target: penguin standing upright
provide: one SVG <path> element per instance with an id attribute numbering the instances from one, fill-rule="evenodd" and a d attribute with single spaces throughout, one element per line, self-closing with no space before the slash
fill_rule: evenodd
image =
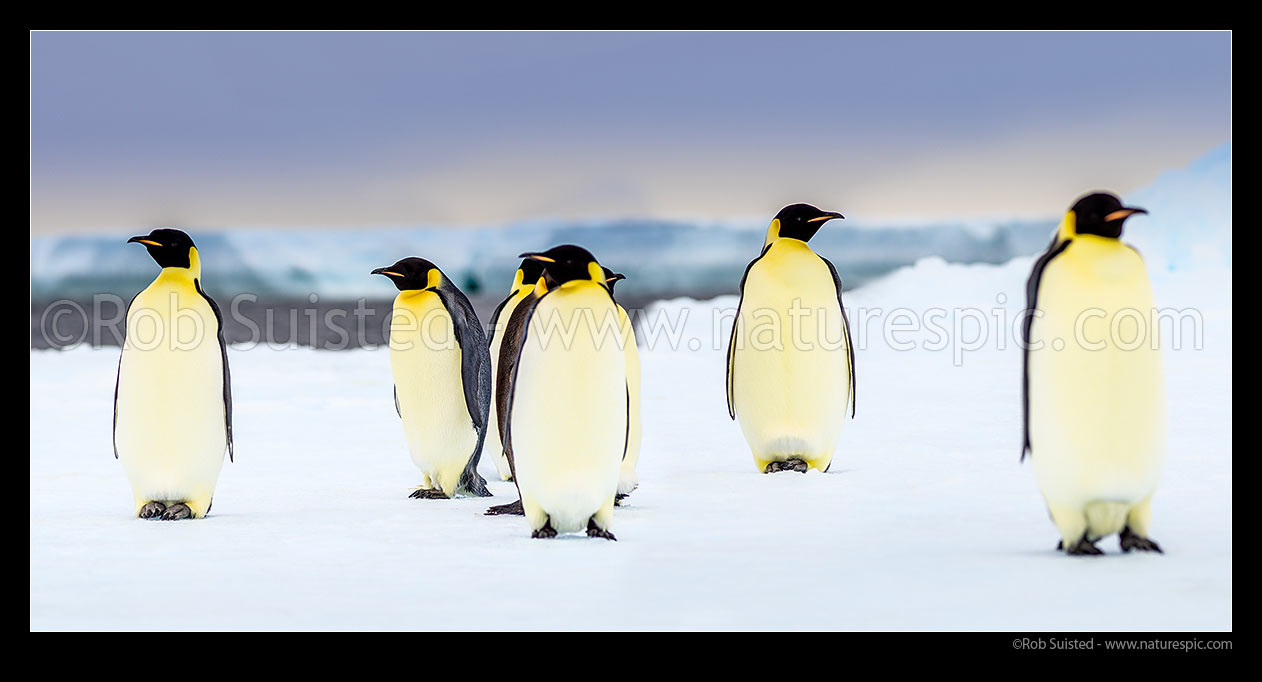
<path id="1" fill-rule="evenodd" d="M 496 307 L 491 316 L 491 328 L 489 334 L 489 352 L 493 367 L 492 376 L 492 396 L 495 396 L 495 384 L 497 377 L 494 368 L 499 366 L 499 358 L 505 331 L 512 315 L 519 303 L 533 291 L 543 271 L 542 264 L 530 259 L 523 259 L 515 274 L 513 285 L 508 296 Z M 511 468 L 504 454 L 498 427 L 498 413 L 496 401 L 492 399 L 490 409 L 490 425 L 483 450 L 491 453 L 501 479 L 507 481 L 512 480 Z"/>
<path id="2" fill-rule="evenodd" d="M 627 407 L 626 354 L 621 342 L 618 313 L 601 266 L 587 250 L 573 245 L 562 245 L 541 253 L 521 254 L 544 264 L 545 275 L 529 298 L 519 305 L 508 328 L 519 337 L 506 336 L 504 349 L 517 348 L 517 359 L 500 367 L 501 418 L 505 426 L 505 450 L 509 452 L 525 515 L 535 538 L 555 537 L 559 533 L 586 531 L 589 536 L 615 539 L 610 529 L 622 462 L 627 444 Z"/>
<path id="3" fill-rule="evenodd" d="M 201 259 L 191 237 L 177 229 L 154 229 L 149 235 L 133 237 L 127 243 L 141 243 L 162 269 L 156 279 L 133 299 L 127 311 L 126 334 L 119 362 L 115 391 L 113 435 L 115 457 L 121 461 L 132 488 L 138 517 L 171 520 L 203 517 L 210 509 L 225 450 L 233 457 L 231 385 L 221 311 L 201 287 Z"/>
<path id="4" fill-rule="evenodd" d="M 1125 207 L 1114 194 L 1093 193 L 1080 198 L 1065 215 L 1048 250 L 1037 259 L 1027 282 L 1027 309 L 1023 327 L 1024 355 L 1023 402 L 1025 436 L 1021 458 L 1030 453 L 1040 489 L 1061 538 L 1060 548 L 1073 555 L 1102 555 L 1094 543 L 1102 537 L 1119 533 L 1122 550 L 1162 551 L 1149 537 L 1151 502 L 1164 464 L 1166 411 L 1163 374 L 1152 292 L 1144 263 L 1136 250 L 1120 240 L 1124 221 L 1144 209 Z"/>
<path id="5" fill-rule="evenodd" d="M 804 472 L 811 468 L 828 471 L 848 407 L 853 418 L 855 395 L 854 355 L 848 322 L 842 301 L 842 284 L 833 263 L 813 252 L 807 243 L 824 223 L 844 216 L 805 204 L 792 204 L 782 209 L 770 223 L 762 251 L 747 267 L 740 286 L 741 296 L 729 343 L 727 369 L 727 398 L 730 418 L 738 419 L 759 471 L 767 473 L 789 470 Z"/>
<path id="6" fill-rule="evenodd" d="M 627 435 L 626 450 L 622 462 L 616 504 L 619 503 L 638 487 L 638 479 L 636 471 L 642 436 L 640 387 L 641 371 L 636 338 L 631 320 L 625 309 L 614 298 L 619 315 L 619 321 L 626 358 L 627 409 Z M 616 281 L 626 279 L 624 275 L 603 267 L 606 283 L 612 295 Z"/>
<path id="7" fill-rule="evenodd" d="M 491 365 L 484 332 L 468 299 L 432 262 L 419 258 L 405 258 L 391 266 L 371 271 L 390 278 L 397 287 L 390 332 L 390 357 L 395 386 L 395 407 L 403 423 L 410 456 L 422 473 L 422 484 L 410 496 L 414 498 L 448 499 L 461 492 L 479 496 L 491 496 L 477 470 L 488 425 L 488 414 L 491 395 Z"/>

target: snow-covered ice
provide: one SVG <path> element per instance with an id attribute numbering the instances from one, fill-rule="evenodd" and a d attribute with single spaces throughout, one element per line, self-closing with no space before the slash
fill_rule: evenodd
<path id="1" fill-rule="evenodd" d="M 110 448 L 111 402 L 118 350 L 31 351 L 30 629 L 802 629 L 1231 630 L 1231 269 L 1156 274 L 1158 306 L 1197 307 L 1203 316 L 1202 347 L 1166 348 L 1171 452 L 1155 505 L 1154 534 L 1166 555 L 1120 554 L 1115 539 L 1103 540 L 1106 557 L 1079 560 L 1054 551 L 1057 537 L 1039 496 L 1029 462 L 1020 464 L 1019 353 L 1011 332 L 1031 260 L 1023 257 L 1003 266 L 953 265 L 930 258 L 847 295 L 852 322 L 866 310 L 866 331 L 857 339 L 858 417 L 847 424 L 830 473 L 761 475 L 755 469 L 737 424 L 727 418 L 723 387 L 726 326 L 713 330 L 712 310 L 733 307 L 735 299 L 665 301 L 646 312 L 690 312 L 678 349 L 669 348 L 664 333 L 653 348 L 642 348 L 644 415 L 641 487 L 615 515 L 616 543 L 569 535 L 553 541 L 531 540 L 523 518 L 482 516 L 485 506 L 514 500 L 513 485 L 497 481 L 488 456 L 480 467 L 496 497 L 447 501 L 407 499 L 417 481 L 391 399 L 389 358 L 385 349 L 335 352 L 261 347 L 231 349 L 237 462 L 224 465 L 211 516 L 201 521 L 157 522 L 134 519 L 128 483 Z M 947 313 L 935 323 L 949 331 L 959 321 L 958 343 L 930 351 L 938 334 L 890 318 L 897 308 L 919 315 L 938 306 Z M 1006 338 L 975 342 L 984 321 L 1006 316 Z"/>
<path id="2" fill-rule="evenodd" d="M 1108 556 L 1082 559 L 1055 552 L 1057 534 L 1044 509 L 1029 461 L 1020 464 L 1020 357 L 1016 331 L 1032 257 L 999 265 L 960 265 L 929 257 L 846 294 L 856 346 L 857 418 L 846 425 L 830 473 L 760 475 L 724 402 L 725 347 L 737 297 L 665 300 L 650 307 L 641 326 L 644 424 L 638 489 L 614 517 L 615 543 L 575 536 L 533 541 L 522 517 L 483 517 L 485 506 L 515 500 L 513 484 L 498 481 L 489 456 L 480 465 L 496 497 L 442 501 L 406 499 L 418 481 L 393 404 L 387 350 L 326 351 L 240 346 L 231 350 L 236 462 L 224 466 L 211 515 L 200 521 L 160 522 L 136 520 L 126 478 L 111 453 L 111 404 L 119 350 L 31 351 L 30 629 L 520 629 L 1231 630 L 1232 429 L 1231 154 L 1229 144 L 1127 199 L 1153 212 L 1127 221 L 1127 234 L 1150 263 L 1157 305 L 1181 321 L 1163 329 L 1169 408 L 1169 458 L 1154 503 L 1153 535 L 1166 554 L 1121 554 L 1113 537 L 1099 543 Z"/>

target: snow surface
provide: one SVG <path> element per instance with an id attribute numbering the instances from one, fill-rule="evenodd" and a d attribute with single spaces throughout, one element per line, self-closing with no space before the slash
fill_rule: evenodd
<path id="1" fill-rule="evenodd" d="M 867 310 L 868 331 L 857 339 L 858 417 L 846 425 L 831 472 L 758 474 L 736 423 L 727 418 L 723 385 L 727 326 L 712 327 L 713 311 L 733 308 L 735 297 L 660 302 L 647 314 L 690 312 L 676 350 L 663 341 L 642 349 L 644 415 L 641 486 L 614 515 L 615 543 L 577 535 L 533 541 L 522 517 L 483 517 L 485 506 L 514 500 L 513 486 L 496 480 L 489 456 L 480 465 L 496 497 L 439 501 L 406 499 L 418 481 L 392 401 L 387 351 L 232 348 L 236 462 L 224 466 L 211 516 L 201 521 L 161 522 L 134 519 L 129 486 L 110 448 L 111 398 L 119 350 L 31 351 L 30 629 L 163 629 L 173 622 L 190 629 L 564 629 L 1231 630 L 1231 268 L 1155 275 L 1158 306 L 1198 307 L 1204 319 L 1202 348 L 1167 349 L 1170 443 L 1167 469 L 1155 500 L 1153 533 L 1166 555 L 1121 554 L 1114 537 L 1099 544 L 1109 555 L 1085 560 L 1053 551 L 1057 537 L 1037 491 L 1030 463 L 1020 464 L 1020 353 L 1010 332 L 1032 259 L 1021 258 L 1003 266 L 955 265 L 929 258 L 846 296 L 852 320 Z M 939 305 L 961 324 L 955 347 L 925 349 L 937 336 L 890 318 L 899 307 L 918 315 Z M 980 320 L 1006 316 L 1008 336 L 976 343 Z"/>

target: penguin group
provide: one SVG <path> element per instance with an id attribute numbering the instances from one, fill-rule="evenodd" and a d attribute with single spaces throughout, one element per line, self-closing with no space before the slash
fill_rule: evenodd
<path id="1" fill-rule="evenodd" d="M 514 482 L 518 501 L 488 508 L 486 515 L 523 515 L 534 539 L 575 532 L 612 541 L 614 509 L 636 489 L 641 433 L 640 364 L 632 318 L 614 297 L 615 284 L 624 278 L 580 245 L 566 244 L 523 254 L 508 291 L 484 328 L 468 298 L 434 262 L 411 256 L 372 271 L 397 287 L 388 338 L 394 404 L 420 481 L 409 497 L 420 499 L 492 496 L 477 467 L 488 450 L 501 480 Z M 1034 473 L 1063 550 L 1070 555 L 1100 555 L 1096 541 L 1117 534 L 1123 551 L 1162 551 L 1150 535 L 1151 504 L 1165 457 L 1165 398 L 1157 330 L 1140 327 L 1140 343 L 1123 343 L 1106 328 L 1121 311 L 1154 309 L 1151 287 L 1140 254 L 1121 240 L 1123 222 L 1144 209 L 1124 206 L 1112 193 L 1094 192 L 1074 202 L 1028 278 L 1022 335 L 1023 458 L 1032 457 Z M 845 216 L 802 203 L 785 206 L 769 223 L 762 248 L 745 269 L 726 355 L 727 415 L 737 421 L 760 473 L 829 471 L 845 422 L 856 415 L 856 357 L 838 269 L 808 243 L 824 225 Z M 231 383 L 221 310 L 201 285 L 201 258 L 189 235 L 174 229 L 158 229 L 127 241 L 143 245 L 162 271 L 128 306 L 114 397 L 114 450 L 131 484 L 137 517 L 167 520 L 205 517 L 225 458 L 233 459 Z M 1096 343 L 1090 349 L 1068 342 L 1086 330 Z"/>

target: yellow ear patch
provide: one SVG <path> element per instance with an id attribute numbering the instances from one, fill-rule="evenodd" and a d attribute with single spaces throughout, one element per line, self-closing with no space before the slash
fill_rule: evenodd
<path id="1" fill-rule="evenodd" d="M 189 247 L 189 270 L 193 276 L 200 279 L 201 275 L 201 266 L 199 253 L 196 247 Z"/>
<path id="2" fill-rule="evenodd" d="M 598 263 L 593 261 L 588 263 L 587 268 L 590 279 L 595 282 L 602 283 L 606 281 L 603 269 Z"/>
<path id="3" fill-rule="evenodd" d="M 442 279 L 441 272 L 436 268 L 431 268 L 427 274 L 427 284 L 426 288 L 429 289 L 436 288 L 441 285 Z"/>
<path id="4" fill-rule="evenodd" d="M 1076 237 L 1076 214 L 1071 209 L 1065 215 L 1058 227 L 1057 236 L 1057 243 L 1062 242 Z"/>
<path id="5" fill-rule="evenodd" d="M 546 282 L 544 278 L 540 277 L 537 281 L 535 285 L 533 290 L 533 294 L 537 297 L 544 295 L 548 290 Z"/>
<path id="6" fill-rule="evenodd" d="M 778 218 L 772 220 L 767 231 L 763 247 L 779 238 L 780 234 L 780 222 Z"/>

